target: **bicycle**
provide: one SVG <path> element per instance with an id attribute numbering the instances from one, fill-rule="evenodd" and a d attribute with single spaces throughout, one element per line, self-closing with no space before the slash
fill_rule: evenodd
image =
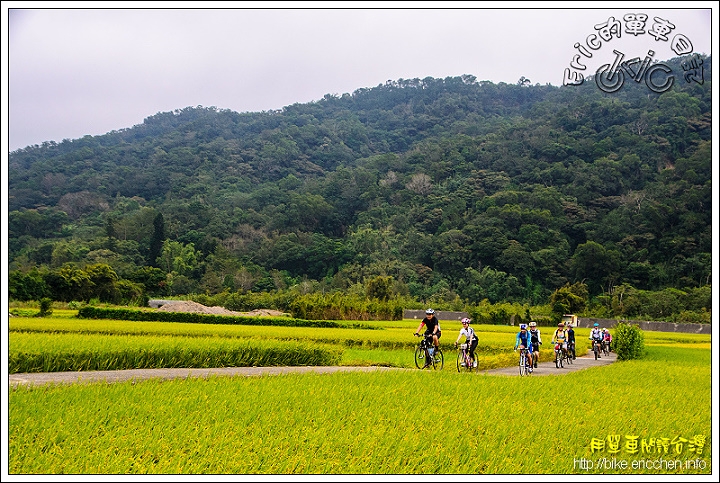
<path id="1" fill-rule="evenodd" d="M 520 353 L 519 366 L 520 376 L 528 375 L 530 373 L 531 365 L 528 364 L 527 359 L 527 348 L 521 348 Z"/>
<path id="2" fill-rule="evenodd" d="M 555 360 L 556 368 L 562 368 L 564 367 L 563 362 L 564 356 L 562 348 L 560 344 L 556 343 L 554 348 L 555 354 Z"/>
<path id="3" fill-rule="evenodd" d="M 570 348 L 570 344 L 568 344 L 568 346 L 565 351 L 563 355 L 563 360 L 566 365 L 571 365 L 573 364 L 572 353 Z"/>
<path id="4" fill-rule="evenodd" d="M 594 355 L 595 360 L 597 360 L 600 356 L 600 351 L 601 351 L 600 347 L 601 343 L 597 340 L 593 340 L 592 344 L 592 348 Z"/>
<path id="5" fill-rule="evenodd" d="M 415 350 L 415 364 L 418 369 L 424 369 L 430 367 L 434 369 L 443 369 L 444 365 L 444 355 L 439 347 L 435 350 L 433 346 L 433 340 L 432 335 L 426 336 L 423 335 L 421 340 Z M 430 353 L 431 348 L 434 352 L 431 357 Z M 418 333 L 416 336 L 421 337 Z"/>
<path id="6" fill-rule="evenodd" d="M 458 345 L 459 350 L 457 358 L 457 368 L 458 372 L 462 372 L 464 368 L 467 372 L 471 372 L 477 369 L 472 358 L 470 356 L 467 343 Z"/>
<path id="7" fill-rule="evenodd" d="M 606 340 L 603 340 L 602 347 L 602 349 L 603 355 L 608 356 L 609 354 L 609 350 L 610 342 Z"/>
<path id="8" fill-rule="evenodd" d="M 533 351 L 531 355 L 532 364 L 534 368 L 538 368 L 539 356 L 539 349 L 540 348 L 533 345 Z"/>
<path id="9" fill-rule="evenodd" d="M 567 350 L 565 354 L 566 358 L 565 359 L 569 364 L 573 364 L 573 356 L 574 352 L 575 344 L 574 342 L 570 342 L 569 344 L 568 342 Z"/>

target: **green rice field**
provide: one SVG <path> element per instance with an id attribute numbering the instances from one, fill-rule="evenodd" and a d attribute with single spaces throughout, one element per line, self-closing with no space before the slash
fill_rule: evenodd
<path id="1" fill-rule="evenodd" d="M 197 378 L 11 388 L 9 394 L 9 471 L 10 475 L 113 474 L 373 475 L 378 474 L 409 475 L 633 474 L 706 475 L 711 474 L 711 352 L 709 335 L 644 332 L 647 355 L 643 358 L 550 377 L 521 377 L 457 373 L 452 346 L 461 325 L 442 322 L 446 363 L 443 371 L 419 371 L 413 365 L 415 320 L 380 322 L 381 330 L 275 327 L 80 320 L 70 317 L 10 318 L 9 361 L 17 361 L 18 373 L 23 360 L 45 361 L 45 370 L 63 370 L 68 361 L 103 360 L 106 368 L 144 363 L 163 353 L 197 367 L 231 353 L 237 365 L 275 365 L 284 356 L 288 365 L 372 365 L 396 367 L 406 370 Z M 514 363 L 513 347 L 516 327 L 479 325 L 481 366 L 497 367 Z M 588 329 L 577 329 L 578 349 L 584 353 Z M 552 328 L 540 328 L 549 340 Z"/>

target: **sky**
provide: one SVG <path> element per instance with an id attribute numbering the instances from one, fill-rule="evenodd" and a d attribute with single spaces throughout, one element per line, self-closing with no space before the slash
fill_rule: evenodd
<path id="1" fill-rule="evenodd" d="M 580 50 L 573 46 L 579 42 L 593 57 L 580 59 L 590 76 L 602 65 L 614 62 L 616 49 L 631 57 L 643 58 L 653 49 L 655 61 L 676 57 L 671 49 L 672 37 L 681 34 L 691 42 L 693 53 L 712 54 L 712 41 L 717 45 L 717 11 L 716 2 L 683 2 L 684 9 L 637 8 L 644 5 L 669 6 L 669 2 L 638 3 L 582 2 L 577 5 L 610 5 L 614 8 L 559 8 L 535 9 L 539 3 L 507 2 L 292 2 L 235 2 L 172 2 L 185 8 L 167 8 L 167 2 L 8 2 L 3 2 L 3 22 L 9 37 L 3 52 L 3 103 L 8 127 L 3 133 L 4 153 L 48 141 L 58 142 L 133 127 L 152 115 L 196 105 L 243 112 L 273 111 L 292 104 L 317 101 L 327 94 L 338 95 L 400 79 L 473 75 L 480 81 L 515 83 L 523 76 L 535 84 L 563 85 L 564 73 Z M 595 26 L 631 14 L 648 15 L 643 33 L 622 32 L 593 51 L 587 49 L 587 36 L 597 33 Z M 648 34 L 656 17 L 674 25 L 664 42 Z"/>

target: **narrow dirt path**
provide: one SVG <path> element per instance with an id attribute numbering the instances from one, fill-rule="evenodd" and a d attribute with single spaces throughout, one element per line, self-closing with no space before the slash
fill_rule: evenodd
<path id="1" fill-rule="evenodd" d="M 593 352 L 589 351 L 586 355 L 574 359 L 572 364 L 566 365 L 562 368 L 556 368 L 555 363 L 551 361 L 538 363 L 538 368 L 536 368 L 530 376 L 537 376 L 560 375 L 579 370 L 606 365 L 617 361 L 617 354 L 611 351 L 608 356 L 603 356 L 597 360 L 594 359 Z M 480 372 L 485 374 L 498 375 L 519 376 L 519 368 L 515 364 L 514 366 L 488 370 Z"/>
<path id="2" fill-rule="evenodd" d="M 30 385 L 85 383 L 103 381 L 110 383 L 133 380 L 190 378 L 195 377 L 226 376 L 250 376 L 275 375 L 293 373 L 330 373 L 342 371 L 372 371 L 397 370 L 397 368 L 370 366 L 370 367 L 332 366 L 284 366 L 280 367 L 236 367 L 214 368 L 181 368 L 137 369 L 101 371 L 85 371 L 38 373 L 18 373 L 9 375 L 9 386 Z"/>
<path id="3" fill-rule="evenodd" d="M 366 367 L 344 366 L 284 366 L 280 367 L 247 367 L 138 369 L 99 371 L 83 371 L 40 373 L 25 373 L 9 374 L 9 386 L 32 385 L 86 383 L 102 381 L 109 383 L 133 380 L 161 379 L 165 380 L 181 378 L 221 376 L 251 376 L 276 375 L 294 373 L 330 373 L 339 372 L 405 370 L 401 368 L 383 367 L 374 366 Z M 535 376 L 560 375 L 575 371 L 610 364 L 618 358 L 614 352 L 595 361 L 592 352 L 576 359 L 571 364 L 561 368 L 556 368 L 554 362 L 541 362 L 531 375 Z M 516 366 L 481 371 L 481 374 L 496 375 L 519 376 L 519 372 Z M 455 369 L 447 366 L 445 370 Z"/>

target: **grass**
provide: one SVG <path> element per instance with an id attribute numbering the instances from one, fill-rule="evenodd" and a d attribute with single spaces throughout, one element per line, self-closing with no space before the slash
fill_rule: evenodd
<path id="1" fill-rule="evenodd" d="M 345 373 L 197 379 L 13 389 L 10 394 L 10 472 L 28 474 L 80 473 L 142 474 L 585 474 L 574 462 L 582 458 L 596 460 L 611 453 L 593 450 L 593 442 L 621 436 L 620 457 L 630 461 L 641 458 L 623 450 L 629 436 L 641 439 L 710 436 L 710 352 L 700 348 L 650 347 L 647 360 L 630 361 L 568 374 L 554 384 L 545 378 L 526 378 L 519 388 L 517 378 L 480 375 L 468 377 L 453 371 L 407 371 L 380 373 Z M 668 453 L 684 461 L 696 457 L 685 444 L 681 454 Z M 701 459 L 709 464 L 712 455 L 708 444 Z M 683 411 L 690 399 L 699 410 Z M 433 453 L 424 449 L 433 440 Z"/>
<path id="2" fill-rule="evenodd" d="M 343 365 L 414 367 L 413 350 L 420 340 L 412 335 L 417 327 L 415 320 L 380 322 L 381 330 L 368 330 L 348 328 L 320 328 L 276 327 L 212 324 L 190 324 L 159 322 L 142 322 L 61 318 L 14 317 L 10 321 L 11 359 L 10 372 L 60 371 L 97 368 L 99 364 L 88 359 L 105 360 L 101 365 L 106 369 L 127 369 L 128 361 L 138 360 L 138 356 L 125 354 L 153 350 L 163 352 L 165 358 L 174 348 L 183 349 L 183 355 L 175 357 L 177 364 L 184 364 L 188 367 L 206 367 L 213 362 L 199 356 L 208 352 L 218 353 L 242 341 L 271 341 L 275 344 L 291 342 L 300 345 L 317 344 L 323 346 L 333 346 L 342 353 L 339 363 Z M 517 328 L 505 326 L 479 325 L 475 328 L 480 336 L 480 342 L 476 350 L 481 370 L 513 364 L 515 356 L 512 352 Z M 447 364 L 454 367 L 457 352 L 452 345 L 460 328 L 459 322 L 445 323 L 441 343 Z M 540 353 L 540 361 L 552 361 L 553 355 L 547 340 Z M 67 364 L 63 365 L 59 359 L 46 360 L 49 353 L 61 354 Z M 46 359 L 41 362 L 23 363 L 21 359 L 30 357 Z M 577 355 L 583 355 L 586 350 L 578 344 Z M 120 360 L 114 368 L 109 360 Z M 214 363 L 221 365 L 229 364 L 216 359 Z M 190 355 L 193 351 L 201 355 Z M 259 365 L 251 361 L 248 365 Z"/>
<path id="3" fill-rule="evenodd" d="M 11 344 L 10 359 L 14 360 L 21 356 L 20 352 L 36 354 L 40 343 L 52 335 L 53 343 L 47 342 L 48 347 L 63 348 L 64 353 L 73 360 L 87 356 L 89 347 L 96 348 L 94 354 L 107 353 L 101 357 L 107 359 L 123 357 L 119 348 L 124 346 L 128 351 L 143 350 L 153 346 L 149 341 L 154 340 L 167 350 L 181 345 L 185 347 L 184 355 L 177 361 L 189 367 L 206 367 L 213 362 L 206 361 L 200 366 L 196 365 L 200 357 L 189 354 L 191 349 L 200 354 L 221 351 L 235 340 L 293 343 L 300 345 L 317 344 L 321 346 L 334 346 L 341 354 L 338 364 L 345 365 L 414 367 L 413 350 L 419 339 L 411 336 L 417 327 L 417 321 L 413 320 L 379 322 L 380 330 L 367 330 L 347 328 L 311 328 L 251 326 L 216 324 L 192 324 L 78 319 L 73 317 L 63 318 L 12 317 L 10 321 L 10 338 L 18 342 Z M 490 325 L 476 325 L 480 340 L 477 351 L 480 370 L 512 365 L 515 359 L 512 349 L 517 327 Z M 646 345 L 659 344 L 709 344 L 710 335 L 700 334 L 645 332 Z M 451 346 L 461 328 L 459 322 L 443 322 L 443 335 L 440 340 L 444 352 L 446 366 L 454 367 L 457 351 Z M 554 360 L 549 341 L 551 328 L 543 328 L 544 342 L 540 351 L 540 362 Z M 587 352 L 589 345 L 584 344 L 590 329 L 576 329 L 577 353 L 580 357 Z M 53 367 L 57 370 L 77 370 L 47 360 L 36 369 Z M 18 369 L 23 365 L 17 362 L 11 372 L 28 372 L 34 369 Z M 91 362 L 72 362 L 77 367 L 89 367 Z M 215 359 L 215 364 L 224 365 L 229 363 Z M 259 365 L 250 360 L 249 365 Z M 107 369 L 114 368 L 105 363 Z M 115 366 L 119 369 L 130 368 Z"/>
<path id="4" fill-rule="evenodd" d="M 284 475 L 475 474 L 504 475 L 585 474 L 711 474 L 711 352 L 709 335 L 644 332 L 647 357 L 565 374 L 554 378 L 525 378 L 458 373 L 454 366 L 455 351 L 450 346 L 460 329 L 457 323 L 443 323 L 446 362 L 444 371 L 401 371 L 192 379 L 11 388 L 9 394 L 9 473 L 26 475 L 79 474 L 280 474 Z M 417 320 L 384 322 L 384 330 L 332 329 L 179 324 L 15 317 L 10 319 L 10 357 L 21 352 L 41 354 L 91 354 L 87 360 L 99 360 L 128 347 L 151 349 L 164 346 L 171 353 L 203 354 L 213 348 L 227 354 L 240 347 L 324 347 L 337 352 L 341 364 L 384 365 L 413 368 L 412 350 Z M 514 365 L 514 326 L 477 326 L 481 342 L 480 365 Z M 690 468 L 585 469 L 577 464 L 584 459 L 595 464 L 613 456 L 630 464 L 646 460 L 702 461 L 706 466 Z M 631 453 L 633 440 L 637 442 L 639 453 Z M 579 329 L 578 342 L 588 336 Z M 611 453 L 616 436 L 618 453 Z M 681 446 L 670 443 L 685 438 Z"/>

